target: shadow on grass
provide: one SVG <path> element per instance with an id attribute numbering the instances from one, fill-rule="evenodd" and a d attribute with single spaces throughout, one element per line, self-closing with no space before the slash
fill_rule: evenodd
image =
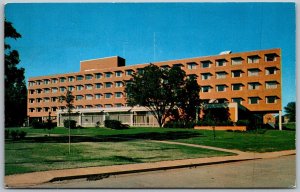
<path id="1" fill-rule="evenodd" d="M 153 132 L 142 133 L 132 134 L 119 134 L 111 136 L 106 136 L 108 135 L 103 136 L 99 135 L 95 136 L 80 136 L 76 135 L 72 136 L 71 134 L 71 141 L 72 143 L 83 142 L 119 142 L 137 140 L 141 139 L 148 140 L 167 140 L 186 139 L 194 137 L 198 137 L 203 136 L 201 133 L 197 132 L 182 131 L 180 132 L 174 131 L 170 131 L 168 132 L 161 133 Z M 65 136 L 46 136 L 28 137 L 23 140 L 17 142 L 24 143 L 22 142 L 37 143 L 43 143 L 41 142 L 50 143 L 68 143 L 69 139 L 68 135 L 63 135 Z"/>

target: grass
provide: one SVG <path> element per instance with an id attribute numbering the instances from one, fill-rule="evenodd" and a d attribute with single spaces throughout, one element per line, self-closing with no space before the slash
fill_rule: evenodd
<path id="1" fill-rule="evenodd" d="M 195 158 L 217 156 L 233 155 L 234 154 L 224 152 L 177 145 L 166 144 L 143 141 L 128 141 L 124 142 L 89 142 L 71 143 L 71 155 L 68 154 L 68 143 L 46 143 L 14 142 L 6 142 L 5 149 L 5 175 L 46 170 L 84 167 L 97 166 L 116 165 L 121 164 L 140 163 L 180 159 Z"/>
<path id="2" fill-rule="evenodd" d="M 254 132 L 238 132 L 216 131 L 216 139 L 214 140 L 212 131 L 185 129 L 159 128 L 132 128 L 124 130 L 113 130 L 105 128 L 84 128 L 71 130 L 72 135 L 71 140 L 72 144 L 71 149 L 71 155 L 68 154 L 68 129 L 64 128 L 56 128 L 51 131 L 51 136 L 48 136 L 48 130 L 27 128 L 20 129 L 29 133 L 23 141 L 17 141 L 5 140 L 5 175 L 37 171 L 56 169 L 123 164 L 150 162 L 179 159 L 206 157 L 224 155 L 229 155 L 231 154 L 218 151 L 190 147 L 184 146 L 150 142 L 147 140 L 171 140 L 179 142 L 196 144 L 212 146 L 231 149 L 237 149 L 243 151 L 248 151 L 265 152 L 295 149 L 295 131 L 291 131 L 285 130 L 281 131 L 275 130 L 269 130 L 260 133 Z M 9 128 L 12 130 L 21 128 Z"/>

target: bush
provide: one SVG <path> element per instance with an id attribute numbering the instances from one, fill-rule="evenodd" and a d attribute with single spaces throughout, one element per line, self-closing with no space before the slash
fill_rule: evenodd
<path id="1" fill-rule="evenodd" d="M 71 129 L 75 129 L 76 127 L 76 121 L 74 120 L 64 120 L 64 126 L 65 128 L 69 128 L 70 126 Z"/>
<path id="2" fill-rule="evenodd" d="M 233 124 L 233 122 L 229 120 L 225 121 L 214 121 L 210 119 L 205 119 L 207 120 L 198 121 L 196 124 L 196 125 L 201 126 L 232 126 Z"/>
<path id="3" fill-rule="evenodd" d="M 33 125 L 31 126 L 35 129 L 44 129 L 46 127 L 45 123 L 40 122 L 36 120 L 34 120 L 31 125 Z"/>
<path id="4" fill-rule="evenodd" d="M 129 126 L 121 123 L 121 121 L 115 120 L 105 120 L 104 122 L 104 126 L 108 128 L 115 129 L 125 129 L 129 128 Z"/>
<path id="5" fill-rule="evenodd" d="M 168 121 L 164 126 L 164 128 L 194 128 L 195 124 L 194 122 L 188 122 L 186 123 L 182 121 Z"/>
<path id="6" fill-rule="evenodd" d="M 237 126 L 249 126 L 250 125 L 250 121 L 248 120 L 238 120 L 236 123 Z"/>
<path id="7" fill-rule="evenodd" d="M 23 131 L 14 130 L 12 131 L 11 132 L 11 136 L 13 140 L 19 140 L 24 139 L 27 134 L 27 132 Z"/>
<path id="8" fill-rule="evenodd" d="M 9 130 L 5 130 L 5 139 L 9 139 L 10 135 L 10 131 Z"/>

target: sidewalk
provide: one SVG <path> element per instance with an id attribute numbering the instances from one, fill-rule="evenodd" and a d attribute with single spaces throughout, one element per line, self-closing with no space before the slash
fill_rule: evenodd
<path id="1" fill-rule="evenodd" d="M 238 154 L 233 156 L 223 156 L 203 158 L 192 159 L 174 160 L 149 163 L 130 164 L 124 165 L 105 166 L 99 167 L 95 167 L 79 168 L 60 170 L 54 170 L 21 174 L 5 176 L 5 187 L 12 188 L 23 188 L 52 181 L 56 181 L 70 179 L 84 178 L 92 176 L 104 176 L 121 174 L 142 172 L 149 171 L 162 170 L 206 165 L 248 160 L 271 158 L 295 154 L 297 150 L 280 151 L 276 152 L 260 153 L 244 152 L 236 150 L 232 150 L 208 146 L 199 145 L 182 143 L 165 141 L 152 141 L 179 145 L 183 145 L 195 147 L 204 148 L 235 153 Z"/>

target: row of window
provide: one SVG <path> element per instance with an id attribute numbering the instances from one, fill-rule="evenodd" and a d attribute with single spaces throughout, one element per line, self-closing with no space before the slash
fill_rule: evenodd
<path id="1" fill-rule="evenodd" d="M 275 67 L 267 67 L 265 70 L 265 75 L 273 75 L 277 73 L 277 68 Z M 248 76 L 259 76 L 259 74 L 261 70 L 257 68 L 252 68 L 254 69 L 248 69 Z M 225 71 L 220 71 L 215 73 L 216 79 L 223 79 L 227 77 L 228 73 Z M 231 73 L 231 77 L 242 77 L 244 72 L 243 70 L 232 70 Z M 213 74 L 208 72 L 209 73 L 201 73 L 201 79 L 204 80 L 208 80 L 212 78 Z"/>
<path id="2" fill-rule="evenodd" d="M 94 75 L 92 74 L 80 75 L 65 77 L 56 78 L 46 79 L 33 81 L 29 81 L 29 86 L 40 85 L 44 84 L 46 85 L 52 83 L 50 84 L 55 84 L 59 82 L 61 83 L 68 82 L 72 82 L 84 80 L 92 80 L 93 78 L 97 79 L 101 79 L 103 76 L 103 74 L 101 73 L 95 73 Z M 113 73 L 111 72 L 105 72 L 104 74 L 105 78 L 109 78 L 113 77 Z M 122 71 L 116 71 L 115 73 L 115 77 L 122 77 L 123 73 Z M 133 70 L 126 70 L 125 72 L 126 76 L 130 76 L 133 72 Z"/>
<path id="3" fill-rule="evenodd" d="M 80 100 L 87 99 L 85 100 L 102 99 L 104 97 L 105 99 L 109 99 L 113 97 L 113 94 L 111 93 L 106 93 L 102 94 L 98 94 L 92 95 L 93 94 L 80 95 L 76 95 L 75 98 L 76 100 Z M 31 98 L 29 99 L 29 103 L 33 103 L 50 102 L 58 102 L 58 97 L 47 97 L 43 98 L 37 98 L 35 99 Z M 115 98 L 121 98 L 123 97 L 123 93 L 121 92 L 115 92 L 114 94 Z"/>
<path id="4" fill-rule="evenodd" d="M 278 97 L 276 96 L 266 96 L 265 99 L 265 103 L 268 104 L 273 104 L 277 103 Z M 248 97 L 248 104 L 259 104 L 262 99 L 259 97 Z M 242 103 L 244 99 L 242 98 L 232 98 L 232 102 L 233 102 L 237 103 L 242 104 Z"/>
<path id="5" fill-rule="evenodd" d="M 266 82 L 265 83 L 265 88 L 268 89 L 274 89 L 278 88 L 278 84 L 280 84 L 276 81 L 268 81 Z M 248 85 L 248 90 L 259 90 L 261 83 L 257 82 L 249 82 Z M 243 90 L 243 89 L 245 85 L 241 83 L 233 83 L 235 84 L 231 84 L 231 90 L 234 91 Z M 223 92 L 227 90 L 228 88 L 228 86 L 224 84 L 219 84 L 221 85 L 216 85 L 216 91 L 219 92 Z M 214 88 L 212 86 L 208 85 L 203 85 L 205 86 L 201 86 L 201 92 L 212 92 L 210 91 Z"/>
<path id="6" fill-rule="evenodd" d="M 80 105 L 76 105 L 75 108 L 77 109 L 81 109 L 85 108 L 88 109 L 97 108 L 101 108 L 105 107 L 103 108 L 119 107 L 123 107 L 124 105 L 121 103 L 118 103 L 114 104 L 107 104 L 101 105 L 103 104 L 89 105 L 84 105 L 86 106 Z M 66 108 L 63 106 L 59 107 L 45 107 L 29 108 L 29 112 L 51 112 L 49 111 L 56 112 L 58 109 L 63 110 Z"/>

